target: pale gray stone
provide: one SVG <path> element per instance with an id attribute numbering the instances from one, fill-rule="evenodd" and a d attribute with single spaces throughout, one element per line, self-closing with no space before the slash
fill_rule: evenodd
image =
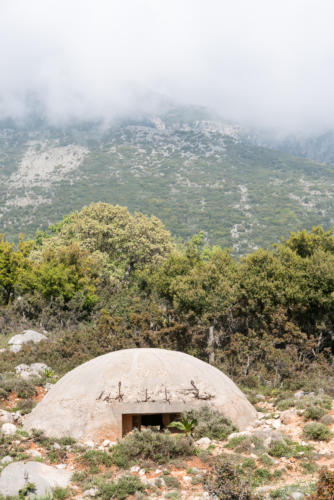
<path id="1" fill-rule="evenodd" d="M 200 438 L 200 439 L 196 441 L 196 444 L 201 447 L 208 447 L 211 443 L 211 439 L 210 439 L 207 437 L 204 437 Z"/>
<path id="2" fill-rule="evenodd" d="M 296 411 L 293 407 L 292 409 L 285 410 L 281 415 L 281 422 L 285 425 L 287 425 L 293 422 L 296 416 Z"/>
<path id="3" fill-rule="evenodd" d="M 5 410 L 1 409 L 0 410 L 0 424 L 3 423 L 13 423 L 14 418 L 14 414 Z"/>
<path id="4" fill-rule="evenodd" d="M 295 391 L 294 397 L 297 399 L 301 399 L 307 394 L 304 391 L 300 390 L 296 392 Z"/>
<path id="5" fill-rule="evenodd" d="M 295 500 L 301 500 L 305 499 L 305 495 L 301 492 L 299 491 L 295 491 L 290 494 L 290 499 Z"/>
<path id="6" fill-rule="evenodd" d="M 96 497 L 99 493 L 99 492 L 97 488 L 91 488 L 89 489 L 84 491 L 82 496 L 85 498 L 86 497 Z"/>
<path id="7" fill-rule="evenodd" d="M 55 487 L 67 487 L 70 483 L 71 473 L 66 471 L 58 470 L 55 468 L 39 462 L 31 461 L 26 463 L 22 462 L 15 462 L 8 465 L 2 472 L 0 476 L 0 493 L 5 496 L 8 495 L 17 495 L 20 489 L 22 489 L 29 482 L 33 483 L 36 488 L 36 495 L 42 495 L 52 491 L 50 490 Z"/>
<path id="8" fill-rule="evenodd" d="M 47 337 L 45 335 L 33 330 L 25 330 L 22 334 L 18 334 L 13 336 L 9 341 L 8 344 L 10 345 L 10 349 L 11 351 L 16 353 L 17 352 L 21 349 L 22 345 L 29 342 L 37 343 L 41 341 L 42 340 L 47 340 Z"/>
<path id="9" fill-rule="evenodd" d="M 50 368 L 45 364 L 43 363 L 32 363 L 31 365 L 23 364 L 17 365 L 15 368 L 16 373 L 24 379 L 27 380 L 34 376 L 38 376 L 44 374 L 46 370 Z"/>
<path id="10" fill-rule="evenodd" d="M 1 432 L 2 434 L 7 436 L 12 435 L 16 433 L 17 428 L 14 424 L 10 423 L 4 423 L 1 428 Z"/>
<path id="11" fill-rule="evenodd" d="M 32 449 L 30 449 L 25 452 L 30 455 L 32 457 L 37 458 L 41 458 L 42 456 L 42 455 L 38 450 Z"/>
<path id="12" fill-rule="evenodd" d="M 6 465 L 12 462 L 13 462 L 13 458 L 10 456 L 8 455 L 6 456 L 1 459 L 1 464 L 5 464 Z"/>
<path id="13" fill-rule="evenodd" d="M 245 437 L 252 435 L 252 432 L 249 430 L 245 430 L 247 431 L 235 432 L 230 434 L 227 439 L 230 440 L 234 438 L 240 437 L 243 436 L 247 436 Z"/>

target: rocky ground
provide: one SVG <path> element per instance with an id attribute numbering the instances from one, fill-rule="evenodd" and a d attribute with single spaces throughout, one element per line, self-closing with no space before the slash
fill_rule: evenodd
<path id="1" fill-rule="evenodd" d="M 50 439 L 37 432 L 30 434 L 22 430 L 23 415 L 30 411 L 34 404 L 41 400 L 57 379 L 57 375 L 48 367 L 40 363 L 13 366 L 12 380 L 16 381 L 8 391 L 8 373 L 0 376 L 0 498 L 17 494 L 21 489 L 21 497 L 36 489 L 40 495 L 52 490 L 48 498 L 64 499 L 97 498 L 158 498 L 191 499 L 218 498 L 208 492 L 207 480 L 212 474 L 217 460 L 230 463 L 241 482 L 249 483 L 255 498 L 304 499 L 314 492 L 319 470 L 324 467 L 334 471 L 334 399 L 323 392 L 314 393 L 301 390 L 293 393 L 267 389 L 261 392 L 249 391 L 250 400 L 258 409 L 258 418 L 253 426 L 242 432 L 234 432 L 221 441 L 207 437 L 189 439 L 189 450 L 173 457 L 167 448 L 152 456 L 139 453 L 136 460 L 125 454 L 121 443 L 112 443 L 107 440 L 101 443 L 78 443 L 72 438 Z M 24 341 L 24 335 L 10 344 L 13 351 L 17 351 L 18 340 Z M 131 446 L 136 445 L 136 435 L 126 438 Z M 173 439 L 179 439 L 181 435 L 175 435 Z"/>

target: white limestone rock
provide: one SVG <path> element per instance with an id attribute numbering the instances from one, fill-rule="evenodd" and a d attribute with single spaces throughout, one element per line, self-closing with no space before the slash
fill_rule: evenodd
<path id="1" fill-rule="evenodd" d="M 211 439 L 210 439 L 207 437 L 203 437 L 196 441 L 196 443 L 197 445 L 202 448 L 207 448 L 211 443 Z"/>
<path id="2" fill-rule="evenodd" d="M 32 449 L 30 449 L 25 452 L 31 456 L 31 457 L 36 458 L 41 458 L 42 456 L 42 455 L 38 450 Z"/>
<path id="3" fill-rule="evenodd" d="M 13 336 L 9 341 L 8 343 L 10 346 L 10 350 L 15 353 L 19 351 L 21 349 L 22 345 L 27 343 L 29 342 L 38 343 L 42 340 L 47 340 L 47 337 L 43 334 L 33 330 L 25 330 L 22 334 L 18 334 Z"/>
<path id="4" fill-rule="evenodd" d="M 12 435 L 16 433 L 17 428 L 14 424 L 10 423 L 6 423 L 2 425 L 1 429 L 1 433 L 6 436 Z"/>
<path id="5" fill-rule="evenodd" d="M 24 379 L 27 380 L 34 376 L 38 376 L 44 374 L 45 370 L 48 370 L 49 368 L 46 364 L 42 363 L 33 363 L 30 365 L 24 364 L 17 365 L 15 368 L 16 373 Z"/>
<path id="6" fill-rule="evenodd" d="M 43 495 L 51 491 L 55 487 L 59 487 L 66 488 L 70 483 L 71 473 L 67 471 L 59 470 L 55 468 L 36 461 L 31 461 L 29 462 L 14 462 L 8 465 L 2 472 L 0 476 L 0 494 L 4 496 L 8 495 L 18 495 L 19 490 L 23 488 L 28 481 L 34 484 L 36 488 L 35 495 Z"/>

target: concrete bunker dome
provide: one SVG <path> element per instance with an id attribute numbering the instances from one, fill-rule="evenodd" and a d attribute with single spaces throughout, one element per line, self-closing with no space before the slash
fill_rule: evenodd
<path id="1" fill-rule="evenodd" d="M 256 419 L 256 411 L 244 395 L 232 381 L 218 369 L 192 356 L 181 352 L 150 348 L 140 348 L 116 351 L 95 358 L 77 367 L 68 373 L 55 384 L 44 398 L 25 419 L 24 428 L 28 430 L 35 429 L 43 430 L 47 436 L 58 437 L 71 436 L 81 441 L 91 440 L 99 442 L 105 439 L 116 440 L 134 428 L 143 425 L 158 425 L 167 426 L 179 413 L 206 405 L 229 417 L 242 431 Z"/>

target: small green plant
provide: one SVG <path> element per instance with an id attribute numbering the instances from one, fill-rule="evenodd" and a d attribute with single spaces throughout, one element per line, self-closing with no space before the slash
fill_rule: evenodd
<path id="1" fill-rule="evenodd" d="M 104 483 L 99 485 L 99 493 L 102 500 L 109 500 L 112 498 L 116 498 L 120 500 L 126 499 L 131 495 L 133 495 L 137 492 L 145 492 L 145 486 L 138 477 L 134 476 L 122 476 L 117 482 L 109 483 Z"/>
<path id="2" fill-rule="evenodd" d="M 325 424 L 319 423 L 313 422 L 315 423 L 310 423 L 305 425 L 303 430 L 304 436 L 308 439 L 314 440 L 321 441 L 321 440 L 328 441 L 332 438 L 333 434 Z"/>
<path id="3" fill-rule="evenodd" d="M 180 485 L 180 483 L 178 479 L 174 476 L 170 475 L 166 475 L 163 479 L 165 484 L 168 489 L 179 489 Z"/>
<path id="4" fill-rule="evenodd" d="M 35 493 L 36 491 L 36 486 L 34 483 L 30 482 L 23 487 L 23 488 L 19 490 L 19 499 L 23 499 L 32 493 Z"/>
<path id="5" fill-rule="evenodd" d="M 53 378 L 56 374 L 55 373 L 52 369 L 53 368 L 47 367 L 49 368 L 45 368 L 44 373 L 45 377 L 49 378 Z"/>
<path id="6" fill-rule="evenodd" d="M 313 474 L 317 469 L 317 467 L 315 463 L 311 462 L 303 462 L 302 461 L 301 466 L 303 470 L 303 474 Z"/>
<path id="7" fill-rule="evenodd" d="M 254 459 L 252 458 L 247 458 L 247 459 L 243 461 L 242 466 L 243 469 L 256 469 L 256 463 Z"/>
<path id="8" fill-rule="evenodd" d="M 263 484 L 267 483 L 272 480 L 272 475 L 270 471 L 266 469 L 262 468 L 259 468 L 254 471 L 253 477 L 252 484 L 253 487 L 257 487 Z"/>
<path id="9" fill-rule="evenodd" d="M 90 474 L 95 474 L 99 472 L 99 466 L 102 465 L 109 466 L 112 464 L 112 460 L 111 455 L 104 451 L 96 450 L 89 450 L 81 456 L 80 460 L 84 465 L 89 466 Z"/>
<path id="10" fill-rule="evenodd" d="M 197 419 L 195 418 L 188 418 L 184 416 L 182 416 L 180 421 L 174 421 L 170 423 L 168 427 L 173 428 L 175 428 L 179 430 L 187 435 L 192 435 L 193 431 L 195 428 L 197 424 Z"/>
<path id="11" fill-rule="evenodd" d="M 264 466 L 268 467 L 272 466 L 274 462 L 273 461 L 271 457 L 268 454 L 264 453 L 259 458 L 259 459 Z"/>
<path id="12" fill-rule="evenodd" d="M 232 438 L 231 438 L 226 445 L 226 448 L 233 449 L 240 445 L 243 441 L 247 440 L 247 436 L 237 436 Z"/>
<path id="13" fill-rule="evenodd" d="M 268 452 L 270 456 L 277 457 L 279 458 L 284 457 L 290 456 L 294 453 L 293 452 L 292 448 L 284 441 L 276 441 L 271 444 Z"/>
<path id="14" fill-rule="evenodd" d="M 71 492 L 69 487 L 65 488 L 59 487 L 57 487 L 53 489 L 53 499 L 58 500 L 65 500 L 70 497 Z"/>

